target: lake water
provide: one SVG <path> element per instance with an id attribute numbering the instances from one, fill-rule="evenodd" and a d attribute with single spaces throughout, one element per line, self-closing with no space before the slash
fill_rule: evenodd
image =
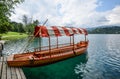
<path id="1" fill-rule="evenodd" d="M 89 45 L 88 49 L 86 53 L 76 57 L 68 59 L 64 61 L 63 61 L 53 64 L 41 67 L 29 68 L 23 68 L 23 70 L 27 78 L 28 79 L 120 79 L 120 35 L 118 34 L 89 34 L 88 38 L 89 40 Z M 25 39 L 22 40 L 12 41 L 5 44 L 5 48 L 3 52 L 4 54 L 5 55 L 18 52 L 18 50 L 20 50 L 26 42 L 25 43 Z M 37 43 L 35 42 L 34 42 L 27 48 L 37 47 Z M 65 42 L 70 40 L 67 39 L 61 38 L 62 41 L 59 42 Z M 42 45 L 45 45 L 43 42 Z M 77 41 L 78 37 L 76 40 Z M 47 42 L 46 43 L 47 45 Z"/>

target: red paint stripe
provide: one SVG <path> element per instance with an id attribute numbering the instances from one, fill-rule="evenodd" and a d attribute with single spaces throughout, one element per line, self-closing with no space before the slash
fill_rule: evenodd
<path id="1" fill-rule="evenodd" d="M 71 28 L 73 32 L 73 34 L 77 34 L 76 30 L 74 29 L 76 28 Z"/>
<path id="2" fill-rule="evenodd" d="M 72 35 L 70 34 L 68 29 L 64 27 L 62 27 L 62 28 L 67 36 L 68 36 Z"/>
<path id="3" fill-rule="evenodd" d="M 48 32 L 49 28 L 48 30 L 46 26 L 37 26 L 35 27 L 34 36 L 37 37 L 41 37 L 39 36 L 44 37 L 49 37 L 50 36 Z M 87 30 L 82 28 L 81 29 L 79 28 L 70 28 L 73 32 L 73 34 L 77 34 L 79 32 L 81 34 L 83 34 L 88 35 Z M 52 28 L 55 34 L 55 36 L 62 36 L 61 32 L 60 31 L 56 26 L 52 26 Z M 62 27 L 63 30 L 67 36 L 70 36 L 71 34 L 69 30 L 70 29 L 65 28 L 67 27 Z M 41 32 L 40 34 L 40 30 L 41 28 Z M 78 31 L 78 32 L 77 33 L 77 31 Z M 83 32 L 85 33 L 82 33 Z"/>
<path id="4" fill-rule="evenodd" d="M 35 29 L 34 36 L 37 37 L 48 37 L 49 36 L 48 31 L 46 27 L 47 26 L 36 26 Z M 40 34 L 40 32 L 41 32 L 41 33 Z"/>
<path id="5" fill-rule="evenodd" d="M 35 26 L 34 36 L 37 37 L 38 37 L 37 31 L 38 33 L 39 27 L 37 26 Z"/>
<path id="6" fill-rule="evenodd" d="M 56 26 L 52 26 L 53 30 L 54 30 L 55 36 L 62 36 L 59 30 Z"/>
<path id="7" fill-rule="evenodd" d="M 41 31 L 42 37 L 49 37 L 48 28 L 47 30 L 46 26 L 41 26 Z"/>
<path id="8" fill-rule="evenodd" d="M 80 34 L 82 34 L 82 33 L 81 29 L 77 28 Z"/>

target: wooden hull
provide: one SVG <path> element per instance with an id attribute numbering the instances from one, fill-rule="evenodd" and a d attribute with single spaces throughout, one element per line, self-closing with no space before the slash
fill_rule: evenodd
<path id="1" fill-rule="evenodd" d="M 72 45 L 71 47 L 69 46 L 65 48 L 66 47 L 62 47 L 66 50 L 61 49 L 63 50 L 59 49 L 61 50 L 54 49 L 50 51 L 52 52 L 47 52 L 47 51 L 43 53 L 44 52 L 34 52 L 28 53 L 18 54 L 12 55 L 8 57 L 7 62 L 9 66 L 18 67 L 30 67 L 41 66 L 53 63 L 67 59 L 72 57 L 77 56 L 83 53 L 87 50 L 87 44 L 86 46 L 74 49 L 73 51 L 72 47 L 73 49 Z M 33 55 L 35 54 L 33 53 L 37 53 L 37 57 Z M 69 48 L 69 50 L 66 49 Z"/>

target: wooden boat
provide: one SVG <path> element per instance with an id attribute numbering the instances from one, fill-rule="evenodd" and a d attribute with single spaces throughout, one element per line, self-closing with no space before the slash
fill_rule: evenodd
<path id="1" fill-rule="evenodd" d="M 59 27 L 53 26 L 49 27 L 43 26 L 36 26 L 35 28 L 34 37 L 45 37 L 49 38 L 49 42 L 49 46 L 43 47 L 35 48 L 33 52 L 29 52 L 29 51 L 25 53 L 19 54 L 10 55 L 7 60 L 7 62 L 9 66 L 20 67 L 30 67 L 41 66 L 57 62 L 63 60 L 73 57 L 77 56 L 83 53 L 87 50 L 88 44 L 89 43 L 87 39 L 86 40 L 87 32 L 85 29 L 79 28 L 75 28 Z M 59 35 L 60 36 L 64 36 L 62 35 L 67 36 L 71 37 L 70 38 L 70 43 L 68 44 L 60 44 L 62 45 L 58 44 Z M 81 41 L 75 44 L 74 39 L 74 35 L 76 35 L 77 34 L 81 34 L 79 35 L 84 34 L 85 36 L 85 40 L 83 41 Z M 53 36 L 57 38 L 57 44 L 55 48 L 51 48 L 54 46 L 52 45 L 51 44 L 52 40 L 51 42 L 50 38 Z M 49 48 L 47 49 L 41 50 L 43 49 L 41 48 Z"/>

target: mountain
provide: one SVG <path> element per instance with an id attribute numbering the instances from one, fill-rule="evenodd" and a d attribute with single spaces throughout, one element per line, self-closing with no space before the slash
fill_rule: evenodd
<path id="1" fill-rule="evenodd" d="M 120 26 L 102 26 L 98 27 L 92 28 L 87 28 L 89 34 L 120 34 Z"/>

